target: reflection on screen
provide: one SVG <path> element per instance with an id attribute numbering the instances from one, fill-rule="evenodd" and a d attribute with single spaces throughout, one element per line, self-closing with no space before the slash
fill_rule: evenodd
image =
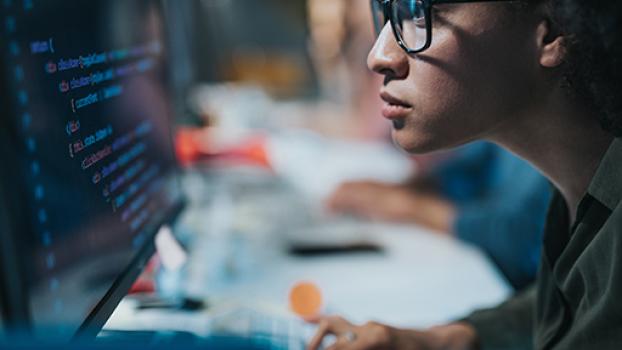
<path id="1" fill-rule="evenodd" d="M 0 0 L 1 48 L 12 108 L 9 115 L 14 129 L 17 156 L 21 164 L 11 164 L 27 186 L 26 199 L 31 224 L 20 233 L 19 239 L 27 269 L 31 311 L 35 328 L 73 333 L 109 289 L 178 200 L 178 188 L 174 176 L 174 162 L 168 122 L 170 110 L 164 77 L 166 66 L 161 13 L 157 1 L 141 0 L 66 0 L 62 1 L 36 0 Z"/>

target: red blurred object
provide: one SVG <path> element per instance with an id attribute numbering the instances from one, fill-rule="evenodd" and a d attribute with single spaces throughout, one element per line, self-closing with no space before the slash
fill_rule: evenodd
<path id="1" fill-rule="evenodd" d="M 182 128 L 177 131 L 175 138 L 175 146 L 177 157 L 182 166 L 187 166 L 197 161 L 205 151 L 202 150 L 207 147 L 201 144 L 203 143 L 207 144 L 208 140 L 208 133 L 203 133 L 201 129 Z"/>
<path id="2" fill-rule="evenodd" d="M 266 136 L 259 134 L 250 136 L 237 144 L 223 147 L 219 147 L 213 144 L 209 128 L 198 129 L 194 128 L 182 128 L 177 131 L 175 139 L 175 144 L 177 157 L 182 166 L 188 166 L 200 161 L 227 161 L 237 163 L 245 163 L 272 169 L 267 152 L 266 141 Z"/>
<path id="3" fill-rule="evenodd" d="M 134 283 L 130 290 L 128 294 L 152 293 L 156 291 L 155 283 L 155 272 L 158 268 L 160 264 L 159 258 L 156 253 L 150 260 L 142 274 L 138 278 Z"/>
<path id="4" fill-rule="evenodd" d="M 155 291 L 155 284 L 153 280 L 146 279 L 142 278 L 139 278 L 132 286 L 128 294 L 135 294 L 154 293 Z"/>

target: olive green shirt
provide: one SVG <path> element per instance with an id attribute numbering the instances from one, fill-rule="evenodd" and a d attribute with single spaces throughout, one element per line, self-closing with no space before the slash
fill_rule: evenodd
<path id="1" fill-rule="evenodd" d="M 615 139 L 603 159 L 584 197 L 579 205 L 575 224 L 569 228 L 569 213 L 565 202 L 558 192 L 552 200 L 545 229 L 542 257 L 537 285 L 496 308 L 478 311 L 465 319 L 475 327 L 479 335 L 482 349 L 600 349 L 622 349 L 622 140 Z"/>

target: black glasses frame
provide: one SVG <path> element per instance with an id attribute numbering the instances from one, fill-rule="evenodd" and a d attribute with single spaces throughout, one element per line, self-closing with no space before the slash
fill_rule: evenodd
<path id="1" fill-rule="evenodd" d="M 406 44 L 400 33 L 398 20 L 394 15 L 395 12 L 392 7 L 398 0 L 371 0 L 372 11 L 375 12 L 375 4 L 378 4 L 383 11 L 385 20 L 384 23 L 379 23 L 374 13 L 373 17 L 374 25 L 377 35 L 381 32 L 387 22 L 390 22 L 393 33 L 398 44 L 406 53 L 410 55 L 420 53 L 430 47 L 432 43 L 432 10 L 434 5 L 442 4 L 463 3 L 490 2 L 513 1 L 511 0 L 417 0 L 422 3 L 426 24 L 425 22 L 426 34 L 426 41 L 423 47 L 419 49 L 412 49 Z"/>

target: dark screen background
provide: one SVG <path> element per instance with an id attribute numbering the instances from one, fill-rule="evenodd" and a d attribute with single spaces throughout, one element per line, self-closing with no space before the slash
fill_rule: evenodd
<path id="1" fill-rule="evenodd" d="M 169 125 L 171 109 L 166 74 L 165 30 L 158 1 L 142 0 L 53 1 L 45 0 L 0 0 L 1 46 L 7 99 L 11 105 L 2 107 L 2 126 L 10 127 L 17 164 L 5 164 L 15 175 L 15 191 L 21 199 L 14 206 L 25 209 L 26 218 L 16 233 L 29 292 L 31 313 L 36 330 L 72 335 L 90 313 L 180 199 Z"/>

